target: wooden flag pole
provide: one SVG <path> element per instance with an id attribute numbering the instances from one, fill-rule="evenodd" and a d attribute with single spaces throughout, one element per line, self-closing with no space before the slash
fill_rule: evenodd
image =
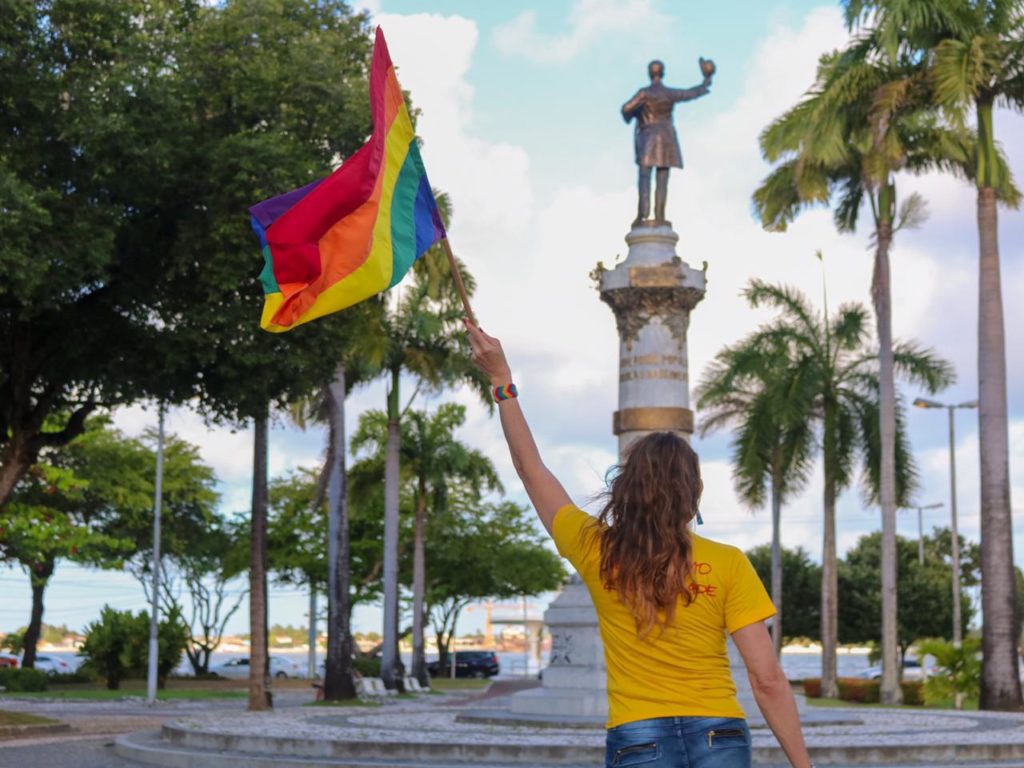
<path id="1" fill-rule="evenodd" d="M 468 296 L 456 261 L 446 236 L 441 241 L 449 262 L 451 273 L 460 296 L 467 318 L 473 325 L 477 325 L 477 321 L 470 305 Z"/>

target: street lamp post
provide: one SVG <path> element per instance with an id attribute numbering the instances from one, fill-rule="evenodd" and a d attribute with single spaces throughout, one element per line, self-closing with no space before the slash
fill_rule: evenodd
<path id="1" fill-rule="evenodd" d="M 955 427 L 954 410 L 959 409 L 974 409 L 978 407 L 978 401 L 969 401 L 957 404 L 946 404 L 918 397 L 914 402 L 915 407 L 934 409 L 934 408 L 944 408 L 948 410 L 951 508 L 951 540 L 953 595 L 953 642 L 955 647 L 960 648 L 962 641 L 960 591 L 960 573 L 956 478 L 955 449 Z"/>
<path id="2" fill-rule="evenodd" d="M 923 511 L 932 509 L 941 508 L 943 505 L 942 501 L 931 504 L 922 506 L 917 506 L 911 505 L 903 508 L 906 509 L 912 509 L 917 511 L 918 532 L 918 545 L 919 565 L 923 566 L 924 562 L 923 525 Z"/>
<path id="3" fill-rule="evenodd" d="M 165 405 L 161 402 L 158 407 L 158 435 L 154 497 L 151 615 L 150 622 L 147 674 L 147 705 L 154 705 L 157 697 L 158 679 L 158 664 L 159 644 L 158 640 L 159 622 L 159 598 L 161 575 L 161 533 L 162 489 L 164 466 Z"/>

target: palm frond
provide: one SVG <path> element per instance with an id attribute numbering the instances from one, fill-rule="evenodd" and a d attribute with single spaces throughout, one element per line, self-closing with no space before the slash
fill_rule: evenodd
<path id="1" fill-rule="evenodd" d="M 894 231 L 899 231 L 905 229 L 917 229 L 928 219 L 927 203 L 919 193 L 915 192 L 901 202 Z"/>
<path id="2" fill-rule="evenodd" d="M 932 350 L 923 348 L 913 342 L 896 342 L 893 349 L 895 370 L 908 381 L 923 387 L 930 393 L 934 394 L 953 384 L 956 379 L 955 371 L 951 363 L 940 357 Z"/>

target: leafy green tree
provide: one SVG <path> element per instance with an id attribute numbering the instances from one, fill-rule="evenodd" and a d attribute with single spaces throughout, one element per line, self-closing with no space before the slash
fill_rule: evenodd
<path id="1" fill-rule="evenodd" d="M 86 418 L 100 406 L 111 407 L 151 395 L 178 402 L 192 394 L 192 377 L 172 375 L 166 363 L 183 351 L 161 332 L 151 307 L 164 295 L 167 264 L 175 255 L 159 220 L 161 211 L 170 218 L 182 211 L 190 171 L 183 159 L 191 149 L 182 123 L 190 110 L 177 84 L 177 56 L 198 4 L 171 0 L 47 0 L 33 3 L 0 3 L 0 202 L 0 378 L 0 519 L 6 514 L 1 507 L 44 450 L 65 445 L 85 429 Z"/>
<path id="2" fill-rule="evenodd" d="M 965 588 L 976 587 L 980 584 L 981 574 L 980 566 L 981 560 L 981 552 L 978 543 L 967 540 L 962 534 L 958 534 L 959 543 L 960 583 Z M 926 561 L 943 563 L 948 570 L 952 564 L 952 533 L 949 527 L 936 528 L 924 537 L 924 548 Z"/>
<path id="3" fill-rule="evenodd" d="M 33 596 L 32 616 L 24 637 L 24 664 L 33 666 L 41 626 L 45 588 L 59 560 L 68 559 L 91 566 L 120 568 L 126 563 L 139 574 L 147 568 L 151 554 L 152 508 L 155 454 L 144 440 L 128 438 L 109 426 L 108 420 L 97 417 L 89 420 L 84 433 L 64 448 L 47 451 L 12 495 L 4 530 L 0 537 L 0 551 L 21 563 L 30 574 Z M 165 444 L 164 503 L 168 514 L 164 534 L 164 550 L 172 557 L 186 552 L 200 543 L 210 524 L 218 498 L 213 470 L 202 462 L 195 447 L 171 435 Z"/>
<path id="4" fill-rule="evenodd" d="M 878 352 L 869 345 L 866 310 L 858 304 L 842 305 L 834 315 L 816 313 L 802 293 L 753 279 L 744 293 L 751 307 L 767 307 L 777 311 L 779 315 L 736 344 L 737 349 L 749 349 L 751 354 L 771 355 L 776 350 L 785 350 L 789 363 L 778 370 L 780 385 L 794 405 L 804 410 L 798 417 L 819 426 L 824 470 L 821 633 L 822 647 L 822 696 L 834 698 L 839 694 L 836 681 L 837 617 L 838 596 L 835 511 L 838 495 L 852 484 L 858 457 L 864 469 L 865 486 L 870 498 L 876 501 L 880 484 L 879 391 Z M 910 343 L 894 343 L 894 362 L 897 373 L 930 391 L 935 391 L 951 381 L 950 365 L 933 354 Z M 897 408 L 896 454 L 897 502 L 904 505 L 913 487 L 914 469 L 900 412 Z"/>
<path id="5" fill-rule="evenodd" d="M 878 41 L 874 50 L 891 58 L 904 50 L 923 64 L 935 103 L 955 124 L 963 124 L 972 110 L 976 120 L 976 146 L 970 175 L 977 188 L 977 216 L 979 239 L 978 393 L 979 397 L 979 445 L 981 466 L 983 665 L 980 706 L 984 709 L 1019 709 L 1022 703 L 1015 611 L 1015 582 L 1012 544 L 1005 338 L 998 243 L 998 203 L 1015 209 L 1021 201 L 1006 163 L 1001 159 L 995 136 L 994 109 L 998 102 L 1019 109 L 1024 107 L 1024 38 L 1021 34 L 1024 7 L 1019 0 L 939 0 L 928 4 L 906 0 L 846 0 L 844 4 L 849 25 L 870 24 Z"/>
<path id="6" fill-rule="evenodd" d="M 555 589 L 565 581 L 566 574 L 559 558 L 538 535 L 529 509 L 509 501 L 480 505 L 472 493 L 464 494 L 453 489 L 448 505 L 440 512 L 429 517 L 426 540 L 426 599 L 439 650 L 440 670 L 447 669 L 450 645 L 461 610 L 472 601 L 490 597 L 498 599 L 537 594 Z"/>
<path id="7" fill-rule="evenodd" d="M 270 486 L 268 532 L 270 570 L 281 583 L 315 587 L 318 591 L 326 587 L 329 561 L 326 548 L 328 529 L 326 500 L 319 492 L 319 473 L 306 469 L 299 469 L 273 481 Z M 366 478 L 366 469 L 357 464 L 349 474 L 359 492 L 367 485 L 374 484 L 377 492 L 370 503 L 365 503 L 361 497 L 350 501 L 350 569 L 348 573 L 352 591 L 347 611 L 359 604 L 371 602 L 379 598 L 380 590 L 382 521 L 379 510 L 382 497 L 379 472 Z"/>
<path id="8" fill-rule="evenodd" d="M 952 634 L 952 576 L 948 564 L 942 560 L 926 557 L 924 565 L 920 565 L 916 542 L 898 536 L 898 605 L 898 640 L 901 659 L 911 644 L 922 638 L 950 638 Z M 844 642 L 878 642 L 881 638 L 879 596 L 876 584 L 881 561 L 880 547 L 881 535 L 876 532 L 861 537 L 839 565 L 839 588 L 843 598 L 839 608 L 839 635 Z M 965 633 L 974 612 L 968 593 L 962 591 L 962 628 Z"/>
<path id="9" fill-rule="evenodd" d="M 456 438 L 455 431 L 465 423 L 465 407 L 451 403 L 441 404 L 433 414 L 423 411 L 407 411 L 402 419 L 401 466 L 413 499 L 414 517 L 412 579 L 413 595 L 413 656 L 411 673 L 423 685 L 429 684 L 425 652 L 425 583 L 426 579 L 425 544 L 428 514 L 440 514 L 448 504 L 450 486 L 457 485 L 474 498 L 479 498 L 484 490 L 501 490 L 501 485 L 492 462 L 484 454 L 465 445 Z M 379 458 L 387 451 L 388 417 L 383 411 L 368 411 L 363 414 L 352 440 L 352 450 L 372 450 Z"/>
<path id="10" fill-rule="evenodd" d="M 741 345 L 727 347 L 720 351 L 706 371 L 695 394 L 698 408 L 704 413 L 700 426 L 701 435 L 735 425 L 731 446 L 734 485 L 739 496 L 750 507 L 756 509 L 764 504 L 767 490 L 771 505 L 772 533 L 770 578 L 766 583 L 770 590 L 776 613 L 771 626 L 776 655 L 781 655 L 784 631 L 784 573 L 786 569 L 781 544 L 781 512 L 783 504 L 805 486 L 811 470 L 815 448 L 813 428 L 779 385 L 778 368 L 789 363 L 786 349 L 752 349 Z M 799 601 L 790 605 L 804 606 L 805 617 L 807 602 Z M 803 623 L 800 615 L 795 620 Z"/>
<path id="11" fill-rule="evenodd" d="M 785 625 L 785 639 L 802 638 L 820 640 L 821 566 L 814 563 L 802 546 L 795 549 L 782 548 L 781 553 L 783 605 L 798 606 L 800 610 L 793 610 Z M 766 588 L 772 584 L 773 553 L 770 545 L 760 545 L 748 551 L 747 555 Z"/>

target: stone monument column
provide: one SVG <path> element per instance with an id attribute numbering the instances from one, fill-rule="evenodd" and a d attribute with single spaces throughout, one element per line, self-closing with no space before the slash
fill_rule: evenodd
<path id="1" fill-rule="evenodd" d="M 619 337 L 619 408 L 613 415 L 613 432 L 618 438 L 620 459 L 633 440 L 653 431 L 672 431 L 689 440 L 694 428 L 694 415 L 690 408 L 687 336 L 690 313 L 705 295 L 706 271 L 691 268 L 674 252 L 679 237 L 666 222 L 658 225 L 638 225 L 625 237 L 629 248 L 627 258 L 610 271 L 599 266 L 595 274 L 599 282 L 600 297 L 614 311 Z"/>
<path id="2" fill-rule="evenodd" d="M 633 440 L 651 431 L 671 430 L 688 439 L 693 431 L 693 414 L 689 407 L 687 336 L 690 310 L 705 296 L 705 274 L 686 265 L 675 252 L 678 236 L 667 223 L 658 225 L 636 225 L 626 237 L 629 251 L 626 259 L 610 271 L 599 266 L 594 275 L 598 279 L 601 298 L 613 308 L 619 333 L 619 408 L 613 415 L 613 432 L 617 436 L 620 458 Z M 545 622 L 553 638 L 550 665 L 544 670 L 543 687 L 510 697 L 509 711 L 521 720 L 557 720 L 570 723 L 601 725 L 607 715 L 606 669 L 597 616 L 586 587 L 576 574 L 545 614 Z"/>

